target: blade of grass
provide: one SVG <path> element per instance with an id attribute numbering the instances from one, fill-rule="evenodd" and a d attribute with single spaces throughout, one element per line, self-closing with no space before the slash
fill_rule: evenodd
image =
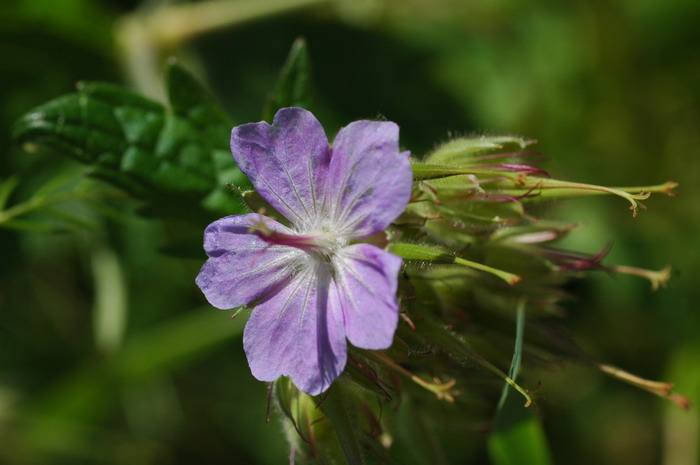
<path id="1" fill-rule="evenodd" d="M 510 384 L 505 383 L 498 406 L 494 429 L 488 440 L 488 446 L 489 454 L 494 465 L 513 465 L 528 464 L 547 465 L 552 463 L 545 435 L 541 424 L 532 408 L 524 408 Z M 516 318 L 516 333 L 514 353 L 509 371 L 509 377 L 515 380 L 520 369 L 522 357 L 523 340 L 525 321 L 525 300 L 521 299 L 518 304 Z"/>

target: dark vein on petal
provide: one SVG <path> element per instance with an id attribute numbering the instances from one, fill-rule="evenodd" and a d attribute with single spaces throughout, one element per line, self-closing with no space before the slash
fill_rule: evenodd
<path id="1" fill-rule="evenodd" d="M 288 246 L 276 245 L 278 246 L 270 245 L 264 245 L 264 244 L 260 246 L 248 247 L 235 247 L 230 249 L 226 249 L 226 251 L 255 250 L 261 250 L 277 252 L 285 250 L 287 252 L 291 252 L 286 249 L 293 249 Z"/>
<path id="2" fill-rule="evenodd" d="M 313 178 L 312 161 L 309 157 L 307 167 L 307 173 L 309 181 L 311 197 L 312 197 L 312 203 L 314 210 L 314 214 L 317 219 L 318 217 L 318 207 L 316 203 L 315 188 Z"/>
<path id="3" fill-rule="evenodd" d="M 286 310 L 290 302 L 304 282 L 305 278 L 311 273 L 308 271 L 298 277 L 296 285 L 295 287 L 285 301 L 284 305 L 280 309 L 276 321 L 278 325 L 279 322 Z"/>
<path id="4" fill-rule="evenodd" d="M 350 297 L 354 294 L 350 290 L 345 278 L 342 273 L 337 273 L 336 275 L 338 279 L 337 280 L 344 292 L 346 297 L 345 299 L 339 297 L 340 304 L 343 311 L 343 318 L 345 321 L 345 311 L 346 307 L 345 302 L 349 303 L 353 310 L 357 310 L 357 306 L 355 304 L 355 299 Z"/>
<path id="5" fill-rule="evenodd" d="M 351 170 L 346 168 L 345 173 L 343 178 L 338 188 L 338 194 L 335 201 L 331 206 L 333 211 L 332 212 L 332 216 L 334 224 L 337 224 L 335 220 L 337 217 L 337 206 L 339 206 L 343 191 L 346 184 L 351 175 Z M 350 157 L 347 157 L 347 161 L 350 162 Z"/>
<path id="6" fill-rule="evenodd" d="M 302 310 L 299 317 L 297 325 L 297 338 L 299 344 L 303 338 L 300 335 L 301 329 L 306 311 L 308 299 L 313 286 L 309 283 L 302 307 Z M 310 271 L 309 274 L 313 279 L 313 271 Z"/>
<path id="7" fill-rule="evenodd" d="M 354 197 L 352 201 L 344 206 L 342 211 L 340 215 L 336 221 L 336 224 L 341 223 L 345 220 L 345 218 L 350 212 L 360 198 L 373 187 L 373 184 L 369 184 L 365 189 Z"/>
<path id="8" fill-rule="evenodd" d="M 370 293 L 374 297 L 378 300 L 383 301 L 372 288 L 364 281 L 362 277 L 357 274 L 350 266 L 343 264 L 343 266 L 348 273 Z"/>
<path id="9" fill-rule="evenodd" d="M 380 169 L 375 171 L 375 175 L 371 181 L 372 182 L 368 182 L 366 188 L 360 193 L 356 195 L 350 203 L 343 207 L 343 211 L 341 215 L 336 218 L 335 224 L 340 224 L 351 211 L 355 204 L 361 197 L 366 192 L 371 189 L 376 185 L 377 185 L 380 178 L 384 173 L 384 171 Z M 346 225 L 341 225 L 344 230 L 349 228 L 349 226 L 355 225 L 359 220 L 351 222 L 346 228 Z M 361 218 L 363 219 L 369 215 L 365 215 Z M 340 197 L 338 201 L 340 202 Z"/>
<path id="10" fill-rule="evenodd" d="M 367 218 L 372 213 L 368 213 L 366 214 L 358 217 L 351 222 L 346 224 L 342 226 L 341 230 L 343 234 L 348 235 L 353 232 L 353 228 L 356 224 L 361 222 Z"/>
<path id="11" fill-rule="evenodd" d="M 306 213 L 307 219 L 311 216 L 304 202 L 301 197 L 291 176 L 283 163 L 279 162 L 287 178 L 292 189 L 305 213 Z"/>
<path id="12" fill-rule="evenodd" d="M 286 261 L 291 261 L 299 255 L 299 253 L 294 253 L 290 252 L 289 254 L 269 262 L 253 270 L 251 270 L 236 276 L 238 278 L 244 278 L 255 274 L 282 263 Z"/>
<path id="13" fill-rule="evenodd" d="M 304 223 L 304 219 L 276 192 L 264 178 L 260 177 L 256 178 L 259 179 L 269 188 L 270 192 L 274 194 L 287 208 L 290 212 L 297 216 L 302 223 Z"/>

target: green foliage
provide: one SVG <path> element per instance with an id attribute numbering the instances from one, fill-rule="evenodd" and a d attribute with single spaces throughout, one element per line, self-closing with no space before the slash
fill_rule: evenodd
<path id="1" fill-rule="evenodd" d="M 38 145 L 47 147 L 62 155 L 69 156 L 88 166 L 88 175 L 107 181 L 145 203 L 142 211 L 150 216 L 183 218 L 197 222 L 241 211 L 240 205 L 224 185 L 230 183 L 245 187 L 248 181 L 232 161 L 228 141 L 232 123 L 191 76 L 175 62 L 170 62 L 167 79 L 170 108 L 119 86 L 99 83 L 79 83 L 77 92 L 56 99 L 36 108 L 18 120 L 14 132 L 17 142 L 26 146 Z"/>
<path id="2" fill-rule="evenodd" d="M 92 181 L 76 180 L 73 172 L 69 170 L 57 175 L 26 199 L 10 206 L 7 205 L 10 197 L 18 187 L 20 182 L 18 177 L 11 177 L 0 183 L 0 228 L 12 228 L 20 231 L 52 233 L 59 232 L 74 232 L 80 230 L 98 228 L 94 213 L 99 211 L 106 216 L 114 215 L 115 211 L 106 201 L 118 199 L 119 195 L 111 190 L 102 188 Z"/>
<path id="3" fill-rule="evenodd" d="M 293 44 L 286 61 L 280 72 L 275 88 L 268 96 L 263 115 L 264 120 L 271 122 L 274 115 L 280 108 L 293 106 L 305 108 L 309 108 L 310 100 L 311 86 L 310 82 L 311 78 L 310 63 L 306 42 L 303 38 L 297 38 Z"/>
<path id="4" fill-rule="evenodd" d="M 388 250 L 397 255 L 407 260 L 415 260 L 424 262 L 451 263 L 464 266 L 486 272 L 495 275 L 509 284 L 515 284 L 522 280 L 519 276 L 459 257 L 455 257 L 441 250 L 434 248 L 415 244 L 397 243 L 393 243 L 389 245 Z"/>
<path id="5" fill-rule="evenodd" d="M 477 164 L 475 158 L 479 155 L 494 153 L 506 153 L 521 152 L 529 146 L 533 145 L 536 141 L 513 136 L 481 136 L 477 137 L 464 137 L 456 138 L 442 144 L 430 153 L 428 157 L 431 163 L 443 164 L 461 166 L 472 164 Z"/>

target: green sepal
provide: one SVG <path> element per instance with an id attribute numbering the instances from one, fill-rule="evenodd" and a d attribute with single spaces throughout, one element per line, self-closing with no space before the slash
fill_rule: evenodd
<path id="1" fill-rule="evenodd" d="M 257 191 L 251 190 L 241 191 L 241 196 L 246 206 L 253 212 L 262 214 L 279 222 L 287 226 L 290 226 L 290 222 L 264 199 Z"/>
<path id="2" fill-rule="evenodd" d="M 486 265 L 459 257 L 456 257 L 439 249 L 415 244 L 401 243 L 391 243 L 388 247 L 389 252 L 407 260 L 427 261 L 448 264 L 455 264 L 464 266 L 486 272 L 494 275 L 511 285 L 516 284 L 522 280 L 518 275 L 490 267 Z"/>
<path id="3" fill-rule="evenodd" d="M 415 244 L 401 243 L 391 243 L 388 247 L 388 251 L 406 260 L 411 260 L 434 261 L 444 263 L 453 263 L 454 257 L 448 253 L 439 249 Z"/>
<path id="4" fill-rule="evenodd" d="M 515 136 L 480 136 L 478 137 L 464 137 L 451 140 L 441 145 L 428 155 L 426 158 L 430 163 L 443 164 L 462 164 L 474 162 L 470 158 L 481 155 L 500 153 L 506 153 L 524 150 L 527 147 L 537 142 L 530 140 Z"/>
<path id="5" fill-rule="evenodd" d="M 438 179 L 453 176 L 469 174 L 482 174 L 482 172 L 487 170 L 481 170 L 443 164 L 427 163 L 411 163 L 414 181 L 421 181 L 433 179 Z"/>

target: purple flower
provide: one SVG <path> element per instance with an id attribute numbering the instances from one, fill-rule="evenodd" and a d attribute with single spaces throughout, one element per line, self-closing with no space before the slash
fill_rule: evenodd
<path id="1" fill-rule="evenodd" d="M 308 394 L 316 395 L 326 390 L 344 369 L 347 356 L 346 338 L 355 346 L 367 349 L 383 349 L 391 346 L 398 319 L 397 278 L 402 259 L 373 245 L 355 242 L 384 230 L 405 209 L 412 190 L 412 175 L 407 152 L 399 153 L 397 124 L 391 122 L 357 121 L 340 130 L 331 148 L 321 125 L 311 113 L 299 108 L 284 108 L 277 113 L 271 126 L 264 122 L 241 125 L 232 130 L 231 145 L 234 158 L 261 196 L 291 223 L 291 228 L 259 214 L 229 216 L 210 224 L 205 231 L 204 248 L 209 258 L 195 280 L 212 306 L 225 309 L 246 305 L 256 306 L 244 330 L 243 343 L 252 373 L 259 380 L 272 381 L 283 375 L 290 376 L 297 387 Z"/>

